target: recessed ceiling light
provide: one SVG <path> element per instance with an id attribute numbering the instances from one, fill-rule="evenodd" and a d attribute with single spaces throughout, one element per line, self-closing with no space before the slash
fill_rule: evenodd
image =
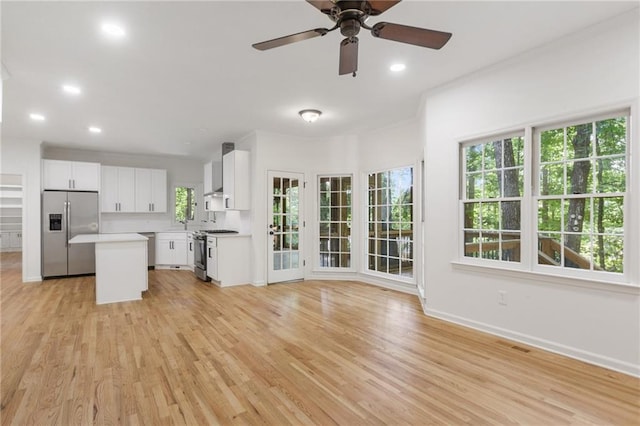
<path id="1" fill-rule="evenodd" d="M 406 65 L 402 63 L 395 63 L 390 66 L 390 70 L 393 72 L 398 72 L 402 71 L 406 69 Z"/>
<path id="2" fill-rule="evenodd" d="M 35 121 L 43 121 L 45 120 L 45 116 L 41 114 L 37 113 L 31 113 L 30 116 L 31 119 Z"/>
<path id="3" fill-rule="evenodd" d="M 122 38 L 126 35 L 126 33 L 123 27 L 115 23 L 111 22 L 104 22 L 101 27 L 103 33 L 111 38 L 117 39 Z"/>
<path id="4" fill-rule="evenodd" d="M 102 129 L 98 127 L 92 126 L 91 126 L 88 128 L 89 132 L 97 134 L 102 132 Z"/>
<path id="5" fill-rule="evenodd" d="M 66 84 L 62 86 L 63 91 L 66 93 L 73 95 L 78 95 L 81 93 L 81 89 L 77 86 Z"/>

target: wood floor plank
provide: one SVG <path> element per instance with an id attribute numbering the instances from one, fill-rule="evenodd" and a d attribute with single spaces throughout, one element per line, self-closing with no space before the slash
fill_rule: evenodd
<path id="1" fill-rule="evenodd" d="M 95 277 L 56 279 L 27 284 L 20 282 L 20 253 L 2 253 L 0 257 L 1 389 L 0 421 L 2 425 L 44 424 L 77 425 L 166 425 L 257 425 L 351 425 L 416 424 L 640 425 L 640 383 L 639 379 L 452 324 L 426 317 L 416 297 L 352 281 L 310 281 L 257 288 L 250 286 L 220 288 L 197 280 L 191 272 L 167 270 L 149 271 L 149 289 L 141 301 L 95 306 Z"/>

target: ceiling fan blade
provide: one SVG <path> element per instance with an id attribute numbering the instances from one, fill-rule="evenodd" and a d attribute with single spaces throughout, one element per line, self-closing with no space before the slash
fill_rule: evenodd
<path id="1" fill-rule="evenodd" d="M 445 45 L 451 37 L 451 33 L 414 27 L 403 25 L 384 22 L 379 22 L 373 26 L 371 32 L 374 37 L 377 37 L 434 49 L 439 49 Z"/>
<path id="2" fill-rule="evenodd" d="M 357 71 L 358 53 L 358 37 L 353 37 L 351 38 L 346 38 L 341 42 L 340 47 L 339 75 L 353 74 Z"/>
<path id="3" fill-rule="evenodd" d="M 262 51 L 278 47 L 300 41 L 320 36 L 323 36 L 330 31 L 324 28 L 315 29 L 293 34 L 262 42 L 256 43 L 252 45 L 255 49 Z"/>
<path id="4" fill-rule="evenodd" d="M 368 2 L 371 7 L 371 11 L 370 16 L 376 16 L 381 14 L 392 7 L 399 3 L 402 0 L 396 0 L 392 1 L 388 0 L 369 0 Z"/>
<path id="5" fill-rule="evenodd" d="M 307 0 L 308 3 L 315 7 L 322 12 L 326 14 L 327 12 L 331 10 L 331 8 L 335 6 L 335 2 L 328 0 Z"/>

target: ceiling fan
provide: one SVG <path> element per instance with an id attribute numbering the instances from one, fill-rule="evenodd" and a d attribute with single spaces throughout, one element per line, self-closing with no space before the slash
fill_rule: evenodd
<path id="1" fill-rule="evenodd" d="M 361 28 L 369 30 L 374 37 L 435 49 L 439 49 L 445 45 L 453 34 L 450 33 L 385 22 L 379 22 L 371 27 L 366 22 L 370 16 L 377 16 L 399 3 L 402 0 L 305 0 L 329 17 L 335 24 L 332 28 L 318 28 L 266 41 L 253 44 L 254 48 L 262 51 L 304 40 L 324 35 L 339 28 L 342 35 L 346 37 L 340 44 L 339 75 L 351 74 L 355 77 L 357 69 L 358 55 L 358 34 Z"/>

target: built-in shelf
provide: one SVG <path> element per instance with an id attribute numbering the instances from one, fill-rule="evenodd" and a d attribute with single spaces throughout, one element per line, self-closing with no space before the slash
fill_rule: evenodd
<path id="1" fill-rule="evenodd" d="M 17 175 L 0 174 L 0 251 L 20 251 L 22 247 L 22 210 L 23 188 L 21 182 L 21 176 Z"/>

